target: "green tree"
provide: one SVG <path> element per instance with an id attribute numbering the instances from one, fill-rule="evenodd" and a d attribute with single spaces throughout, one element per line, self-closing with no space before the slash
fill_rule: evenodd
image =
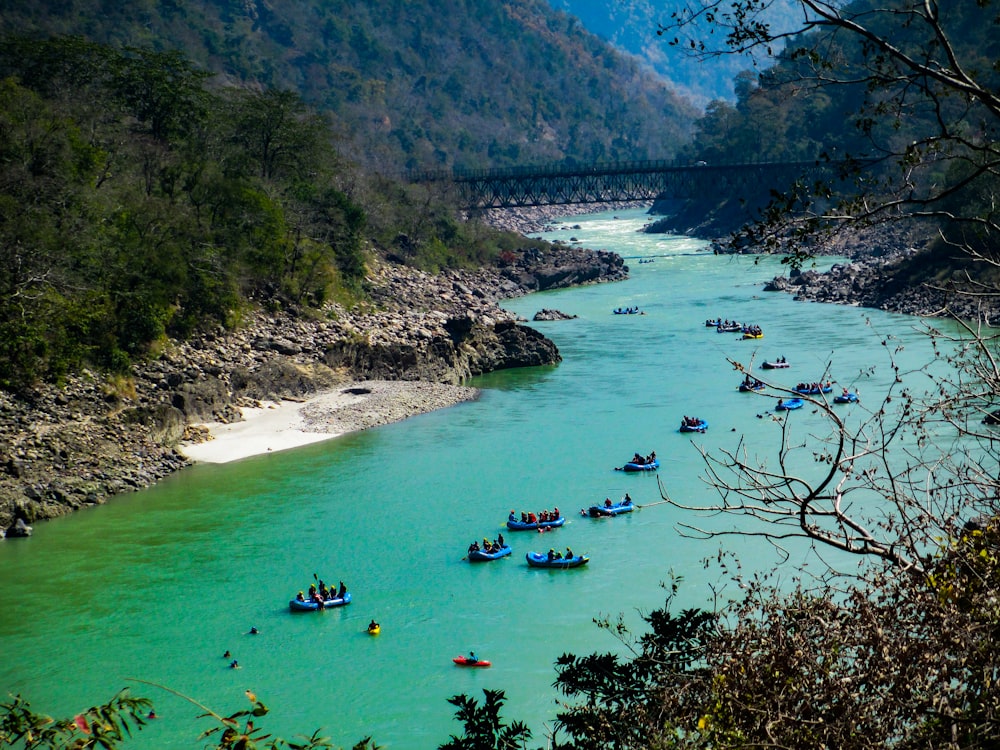
<path id="1" fill-rule="evenodd" d="M 225 122 L 219 124 L 227 130 L 227 140 L 235 147 L 228 158 L 237 163 L 245 160 L 248 166 L 247 172 L 267 181 L 280 177 L 287 179 L 304 179 L 331 160 L 330 127 L 319 115 L 309 109 L 298 94 L 293 92 L 268 89 L 263 91 L 235 90 L 229 93 Z"/>
<path id="2" fill-rule="evenodd" d="M 156 52 L 140 48 L 125 48 L 118 56 L 112 87 L 126 111 L 148 127 L 150 134 L 157 140 L 165 141 L 185 134 L 205 116 L 206 92 L 203 84 L 211 75 L 199 70 L 179 51 Z"/>
<path id="3" fill-rule="evenodd" d="M 569 735 L 571 742 L 560 747 L 593 750 L 604 748 L 657 748 L 685 718 L 677 709 L 684 705 L 679 696 L 695 692 L 695 686 L 704 684 L 706 647 L 716 633 L 717 619 L 714 613 L 696 609 L 688 609 L 675 616 L 670 611 L 676 588 L 675 584 L 664 607 L 642 616 L 650 631 L 635 637 L 620 618 L 616 622 L 606 619 L 597 621 L 599 626 L 615 635 L 626 647 L 626 656 L 606 653 L 580 657 L 564 653 L 556 662 L 557 678 L 554 685 L 570 702 L 557 714 L 558 726 Z"/>
<path id="4" fill-rule="evenodd" d="M 140 730 L 156 717 L 152 701 L 143 697 L 134 697 L 125 688 L 107 703 L 89 708 L 69 719 L 56 719 L 34 712 L 27 701 L 17 696 L 0 705 L 0 747 L 45 749 L 50 750 L 86 750 L 93 748 L 116 750 L 123 748 L 134 733 Z M 270 713 L 270 709 L 251 692 L 245 691 L 251 706 L 224 716 L 176 691 L 154 685 L 194 704 L 205 712 L 198 718 L 209 719 L 212 725 L 197 738 L 199 746 L 216 750 L 318 750 L 335 746 L 318 731 L 290 740 L 272 736 L 260 725 L 260 721 Z M 364 738 L 353 746 L 352 750 L 380 750 L 370 738 Z"/>
<path id="5" fill-rule="evenodd" d="M 56 720 L 32 711 L 29 703 L 18 695 L 0 705 L 0 747 L 21 747 L 84 750 L 90 748 L 117 748 L 148 721 L 148 713 L 152 708 L 152 702 L 148 698 L 132 697 L 127 689 L 120 692 L 107 703 L 89 708 L 70 719 Z"/>
<path id="6" fill-rule="evenodd" d="M 71 269 L 75 253 L 86 240 L 87 229 L 81 218 L 88 211 L 88 181 L 94 176 L 94 151 L 86 145 L 74 123 L 36 94 L 8 78 L 0 83 L 0 354 L 0 385 L 17 388 L 49 374 L 60 375 L 81 356 L 61 327 L 65 322 L 74 280 Z"/>
<path id="7" fill-rule="evenodd" d="M 475 699 L 464 695 L 449 697 L 448 702 L 457 707 L 455 717 L 464 724 L 464 731 L 461 737 L 453 735 L 449 741 L 439 746 L 439 750 L 515 750 L 523 748 L 532 735 L 530 731 L 522 722 L 516 721 L 506 724 L 500 714 L 504 703 L 504 691 L 486 689 L 481 707 Z"/>

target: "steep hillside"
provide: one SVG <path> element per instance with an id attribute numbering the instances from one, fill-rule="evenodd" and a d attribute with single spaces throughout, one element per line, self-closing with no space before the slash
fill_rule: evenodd
<path id="1" fill-rule="evenodd" d="M 717 164 L 754 158 L 763 161 L 793 161 L 860 156 L 872 161 L 846 184 L 803 182 L 791 196 L 778 200 L 764 214 L 765 224 L 739 236 L 732 248 L 767 246 L 791 253 L 792 261 L 799 262 L 821 242 L 849 252 L 875 248 L 877 257 L 825 277 L 799 278 L 785 285 L 806 298 L 876 305 L 901 312 L 934 314 L 947 307 L 968 317 L 995 320 L 996 269 L 1000 261 L 1000 213 L 996 201 L 1000 180 L 996 167 L 1000 156 L 1000 40 L 996 33 L 997 15 L 990 3 L 926 5 L 908 0 L 853 0 L 795 39 L 773 67 L 758 76 L 741 76 L 737 81 L 737 103 L 714 102 L 700 121 L 687 159 Z M 699 203 L 690 203 L 659 224 L 661 229 L 686 231 L 693 227 L 720 236 L 754 217 L 752 200 L 735 211 L 708 195 Z M 703 218 L 714 213 L 716 221 L 707 226 Z"/>
<path id="2" fill-rule="evenodd" d="M 724 56 L 707 59 L 698 59 L 669 44 L 668 37 L 657 35 L 660 25 L 669 23 L 671 13 L 686 8 L 688 4 L 679 0 L 656 2 L 649 0 L 550 0 L 552 6 L 578 17 L 585 28 L 646 63 L 680 90 L 700 104 L 717 99 L 731 100 L 735 97 L 733 82 L 737 74 L 755 66 L 754 60 L 744 56 Z M 788 29 L 802 15 L 792 0 L 776 0 L 767 8 L 767 18 L 775 29 Z"/>
<path id="3" fill-rule="evenodd" d="M 307 1 L 295 3 L 231 2 L 204 0 L 109 4 L 86 0 L 39 4 L 23 1 L 6 4 L 0 23 L 0 34 L 79 35 L 91 41 L 163 50 L 179 48 L 187 58 L 233 82 L 298 91 L 310 104 L 335 114 L 344 134 L 343 151 L 381 171 L 449 166 L 480 167 L 570 159 L 587 160 L 670 158 L 688 137 L 696 111 L 663 81 L 580 26 L 577 20 L 538 0 L 496 3 L 491 0 L 377 0 L 366 3 Z"/>

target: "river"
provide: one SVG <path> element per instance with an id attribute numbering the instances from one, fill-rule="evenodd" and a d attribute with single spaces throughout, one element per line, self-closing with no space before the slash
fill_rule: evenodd
<path id="1" fill-rule="evenodd" d="M 665 601 L 661 582 L 681 575 L 680 605 L 705 606 L 721 574 L 702 564 L 721 544 L 687 538 L 677 530 L 686 515 L 661 501 L 656 475 L 615 472 L 635 452 L 656 451 L 663 464 L 658 476 L 673 499 L 710 501 L 699 451 L 732 446 L 741 437 L 764 450 L 776 443 L 778 425 L 765 418 L 774 401 L 736 391 L 741 377 L 726 360 L 789 358 L 788 382 L 819 379 L 828 365 L 839 384 L 856 388 L 876 399 L 892 379 L 880 343 L 889 333 L 899 338 L 903 368 L 931 360 L 931 346 L 911 318 L 855 308 L 796 302 L 789 295 L 762 293 L 762 283 L 782 270 L 776 259 L 714 256 L 700 240 L 636 232 L 649 219 L 640 209 L 574 217 L 547 237 L 616 251 L 629 258 L 633 277 L 625 282 L 536 294 L 506 304 L 529 319 L 540 308 L 558 308 L 576 319 L 532 324 L 556 342 L 565 360 L 559 366 L 493 373 L 470 383 L 484 389 L 481 400 L 303 448 L 228 464 L 194 466 L 147 490 L 36 527 L 33 538 L 0 543 L 0 688 L 26 697 L 38 711 L 65 717 L 126 687 L 154 699 L 159 716 L 128 747 L 190 749 L 206 723 L 195 706 L 133 677 L 175 689 L 223 714 L 245 708 L 248 688 L 273 709 L 260 724 L 285 737 L 322 727 L 338 746 L 348 747 L 368 735 L 390 750 L 427 750 L 461 731 L 447 697 L 494 687 L 506 691 L 505 718 L 527 721 L 540 747 L 556 713 L 554 662 L 560 654 L 616 650 L 620 645 L 592 619 L 622 613 L 629 624 Z M 539 510 L 558 506 L 570 521 L 551 534 L 505 533 L 515 552 L 501 561 L 472 565 L 464 559 L 469 542 L 500 532 L 509 510 Z M 347 582 L 354 598 L 350 606 L 315 614 L 290 614 L 287 600 L 315 578 Z M 592 559 L 587 567 L 565 571 L 528 569 L 524 553 L 568 546 Z M 582 518 L 579 509 L 628 492 L 643 509 L 609 521 Z M 717 333 L 703 322 L 717 316 L 761 324 L 766 335 L 758 341 Z M 758 541 L 726 539 L 748 568 L 771 565 L 775 555 Z M 459 669 L 450 659 L 471 649 L 494 664 L 490 669 Z M 710 423 L 706 434 L 679 434 L 681 415 L 698 415 Z M 805 435 L 820 419 L 805 409 L 793 415 Z M 612 308 L 637 305 L 645 315 L 612 315 Z M 372 617 L 382 624 L 381 636 L 369 637 L 364 628 Z M 240 669 L 230 669 L 226 651 L 239 661 Z"/>

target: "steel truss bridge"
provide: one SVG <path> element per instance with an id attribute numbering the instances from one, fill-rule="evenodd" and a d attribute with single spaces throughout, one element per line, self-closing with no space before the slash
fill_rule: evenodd
<path id="1" fill-rule="evenodd" d="M 572 166 L 563 164 L 498 169 L 413 172 L 408 176 L 411 182 L 450 182 L 460 192 L 463 206 L 482 209 L 664 199 L 682 199 L 706 196 L 729 196 L 735 198 L 765 195 L 771 190 L 786 190 L 797 180 L 836 179 L 842 167 L 864 165 L 860 162 L 847 163 L 818 161 L 753 163 L 714 165 L 701 162 L 689 166 L 666 161 L 638 161 Z"/>

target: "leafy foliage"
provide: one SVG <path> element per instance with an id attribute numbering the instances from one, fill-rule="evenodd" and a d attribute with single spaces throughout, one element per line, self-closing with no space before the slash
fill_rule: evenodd
<path id="1" fill-rule="evenodd" d="M 126 688 L 105 704 L 89 708 L 70 719 L 56 720 L 32 711 L 29 703 L 18 695 L 0 705 L 0 747 L 35 747 L 39 748 L 85 750 L 89 748 L 115 748 L 128 739 L 134 730 L 140 729 L 146 724 L 152 705 L 150 699 L 133 697 Z"/>
<path id="2" fill-rule="evenodd" d="M 90 708 L 70 719 L 56 720 L 34 712 L 27 701 L 18 696 L 0 705 L 0 747 L 17 747 L 56 750 L 86 750 L 90 748 L 121 749 L 136 730 L 140 730 L 156 717 L 151 699 L 132 697 L 126 688 L 105 704 Z M 319 731 L 291 740 L 274 737 L 256 723 L 269 713 L 269 708 L 250 691 L 245 692 L 251 706 L 224 716 L 173 690 L 157 686 L 190 702 L 205 711 L 199 718 L 210 718 L 214 724 L 198 736 L 199 746 L 219 750 L 317 750 L 334 747 L 328 738 L 322 737 Z M 352 750 L 380 750 L 370 738 L 364 738 L 353 746 Z"/>
<path id="3" fill-rule="evenodd" d="M 570 741 L 552 745 L 565 750 L 737 747 L 992 748 L 1000 738 L 1000 696 L 996 681 L 996 657 L 991 645 L 1000 622 L 997 606 L 997 520 L 989 519 L 960 533 L 934 556 L 931 575 L 901 575 L 887 567 L 869 570 L 863 585 L 838 590 L 826 584 L 811 589 L 767 583 L 768 576 L 741 581 L 744 597 L 715 614 L 693 610 L 671 615 L 671 601 L 645 618 L 651 631 L 636 637 L 620 621 L 611 630 L 633 651 L 630 659 L 607 654 L 560 657 L 556 686 L 574 701 L 557 716 Z"/>
<path id="4" fill-rule="evenodd" d="M 655 746 L 662 734 L 661 722 L 677 704 L 678 696 L 690 691 L 692 685 L 701 682 L 706 645 L 715 631 L 716 618 L 713 613 L 695 609 L 684 610 L 677 617 L 671 614 L 670 605 L 675 589 L 663 609 L 656 610 L 643 617 L 651 631 L 637 638 L 633 637 L 620 618 L 615 624 L 605 620 L 600 622 L 601 627 L 611 630 L 631 651 L 631 659 L 608 653 L 579 657 L 565 653 L 557 661 L 556 688 L 571 700 L 577 700 L 558 714 L 558 722 L 574 742 L 563 746 L 587 750 L 602 748 L 638 748 Z M 679 717 L 671 716 L 671 723 L 676 723 Z"/>
<path id="5" fill-rule="evenodd" d="M 504 691 L 485 689 L 483 705 L 479 705 L 476 700 L 465 695 L 457 695 L 448 699 L 449 703 L 457 707 L 456 718 L 464 724 L 464 734 L 460 737 L 453 735 L 449 741 L 439 746 L 439 750 L 516 750 L 524 747 L 532 732 L 522 723 L 517 721 L 505 725 L 500 714 L 504 701 Z"/>

